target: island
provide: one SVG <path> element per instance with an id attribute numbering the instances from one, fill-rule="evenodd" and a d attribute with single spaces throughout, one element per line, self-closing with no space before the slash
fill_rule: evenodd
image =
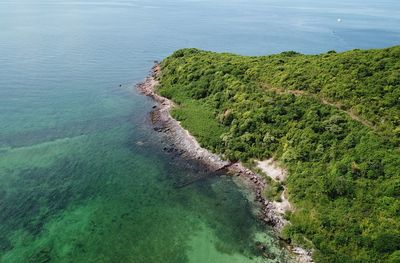
<path id="1" fill-rule="evenodd" d="M 279 234 L 299 256 L 305 262 L 400 262 L 400 45 L 390 48 L 366 50 L 353 50 L 340 53 L 333 51 L 317 55 L 305 55 L 292 51 L 266 56 L 243 56 L 227 53 L 217 53 L 195 49 L 182 49 L 175 52 L 153 68 L 152 73 L 139 87 L 142 92 L 154 98 L 159 104 L 152 113 L 152 119 L 156 130 L 168 133 L 177 147 L 184 151 L 187 156 L 199 159 L 216 171 L 225 171 L 233 176 L 241 176 L 253 185 L 255 200 L 261 204 L 260 216 L 263 221 L 274 226 Z"/>

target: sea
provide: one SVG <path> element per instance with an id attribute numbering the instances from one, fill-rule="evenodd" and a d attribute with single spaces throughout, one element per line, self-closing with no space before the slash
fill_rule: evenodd
<path id="1" fill-rule="evenodd" d="M 154 102 L 136 91 L 135 84 L 144 79 L 155 61 L 159 61 L 181 48 L 191 47 L 219 52 L 228 52 L 254 56 L 271 54 L 291 50 L 308 54 L 317 54 L 331 50 L 342 51 L 354 49 L 381 48 L 400 44 L 400 0 L 371 1 L 367 0 L 138 0 L 0 0 L 0 263 L 48 262 L 130 262 L 181 263 L 290 262 L 292 257 L 271 228 L 259 222 L 253 211 L 254 207 L 245 190 L 227 175 L 217 175 L 164 150 L 169 143 L 152 128 L 149 118 Z M 265 245 L 265 250 L 260 251 L 259 244 Z"/>

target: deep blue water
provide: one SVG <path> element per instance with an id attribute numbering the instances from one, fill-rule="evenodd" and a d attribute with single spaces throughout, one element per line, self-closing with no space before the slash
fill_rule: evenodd
<path id="1" fill-rule="evenodd" d="M 161 60 L 178 48 L 190 47 L 249 55 L 260 55 L 292 50 L 310 54 L 335 50 L 340 51 L 358 48 L 379 48 L 400 44 L 400 1 L 353 1 L 257 0 L 209 1 L 203 0 L 183 1 L 139 0 L 113 1 L 17 0 L 0 1 L 0 262 L 242 262 L 263 260 L 254 249 L 254 241 L 259 240 L 266 242 L 277 263 L 286 261 L 286 253 L 269 230 L 259 224 L 250 213 L 251 206 L 237 186 L 227 177 L 203 180 L 184 188 L 176 188 L 176 182 L 195 176 L 202 172 L 163 152 L 162 140 L 149 126 L 147 116 L 154 102 L 137 94 L 133 85 L 145 77 L 154 60 Z"/>

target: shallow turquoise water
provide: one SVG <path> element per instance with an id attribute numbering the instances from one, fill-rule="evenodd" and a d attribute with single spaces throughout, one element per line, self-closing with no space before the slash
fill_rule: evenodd
<path id="1" fill-rule="evenodd" d="M 187 162 L 162 151 L 164 142 L 150 127 L 147 116 L 154 102 L 137 94 L 133 85 L 146 75 L 154 60 L 160 60 L 177 48 L 191 47 L 256 55 L 292 50 L 308 53 L 317 53 L 333 49 L 370 48 L 400 44 L 400 4 L 394 1 L 367 2 L 363 1 L 238 1 L 133 1 L 20 1 L 0 1 L 0 262 L 228 262 L 287 261 L 286 254 L 272 234 L 250 214 L 251 206 L 240 190 L 229 177 L 216 177 Z M 267 243 L 272 260 L 263 259 L 254 248 L 257 240 Z M 206 178 L 183 188 L 180 183 L 199 175 Z"/>

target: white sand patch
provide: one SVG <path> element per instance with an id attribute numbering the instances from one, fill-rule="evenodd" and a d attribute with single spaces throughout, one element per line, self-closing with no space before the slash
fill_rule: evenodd
<path id="1" fill-rule="evenodd" d="M 287 175 L 287 171 L 283 168 L 279 166 L 277 162 L 272 158 L 262 161 L 257 161 L 257 167 L 261 169 L 265 174 L 275 181 L 280 182 L 284 182 L 284 179 L 285 181 Z M 280 197 L 281 201 L 280 202 L 276 201 L 272 202 L 275 212 L 279 213 L 283 215 L 287 211 L 293 210 L 292 209 L 292 207 L 290 203 L 286 197 L 286 187 L 282 192 Z"/>
<path id="2" fill-rule="evenodd" d="M 287 173 L 287 171 L 281 167 L 279 167 L 277 163 L 274 159 L 271 158 L 263 161 L 257 161 L 257 167 L 259 168 L 266 174 L 274 180 L 277 181 L 282 182 L 286 179 Z"/>

